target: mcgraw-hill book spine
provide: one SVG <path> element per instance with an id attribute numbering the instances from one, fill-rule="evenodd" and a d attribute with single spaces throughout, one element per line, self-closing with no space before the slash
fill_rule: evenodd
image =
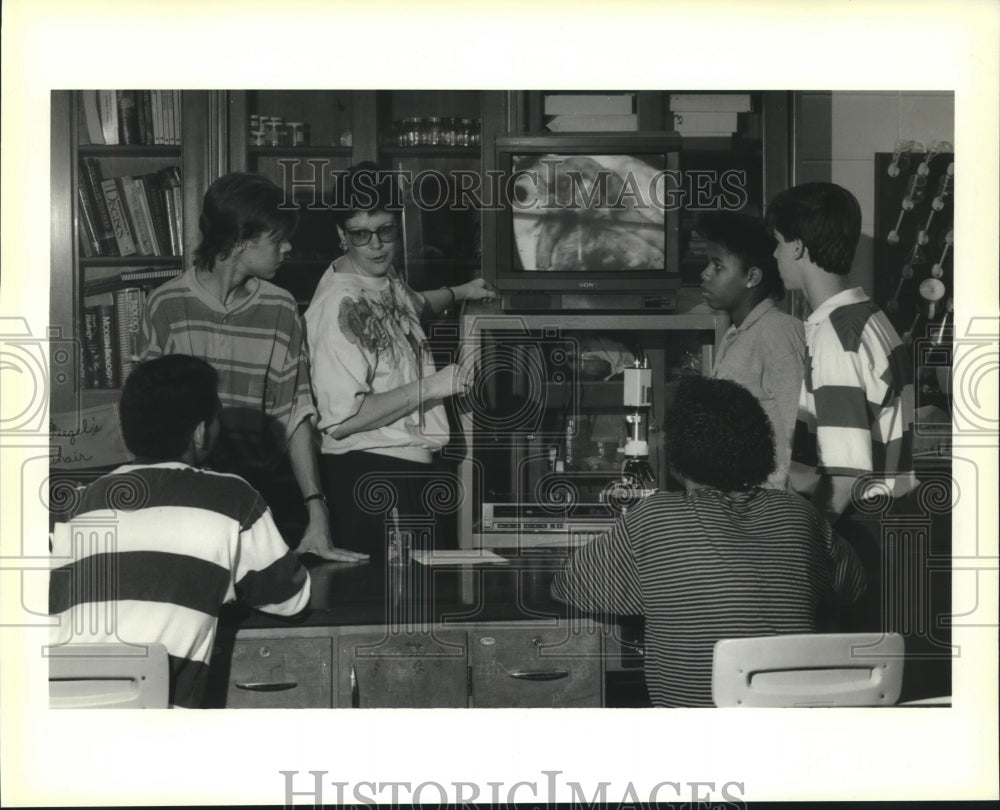
<path id="1" fill-rule="evenodd" d="M 132 177 L 124 176 L 115 179 L 119 192 L 119 198 L 123 201 L 139 254 L 145 256 L 152 256 L 156 255 L 151 239 L 152 223 L 147 223 L 143 209 L 140 201 L 139 192 Z"/>
<path id="2" fill-rule="evenodd" d="M 140 287 L 125 287 L 114 292 L 114 306 L 116 323 L 118 354 L 117 384 L 123 386 L 128 376 L 139 361 L 139 354 L 144 294 Z"/>
<path id="3" fill-rule="evenodd" d="M 98 255 L 107 256 L 120 256 L 118 246 L 103 190 L 103 177 L 100 164 L 96 158 L 88 157 L 81 160 L 81 174 L 84 179 L 85 188 L 96 216 L 97 235 L 101 248 Z"/>
<path id="4" fill-rule="evenodd" d="M 183 254 L 181 219 L 181 175 L 180 168 L 176 166 L 170 166 L 162 169 L 157 172 L 165 208 L 167 213 L 167 221 L 171 248 L 170 255 L 178 256 Z"/>
<path id="5" fill-rule="evenodd" d="M 134 255 L 137 251 L 135 243 L 119 193 L 117 184 L 114 177 L 103 181 L 102 186 L 114 234 L 118 247 L 120 256 Z"/>

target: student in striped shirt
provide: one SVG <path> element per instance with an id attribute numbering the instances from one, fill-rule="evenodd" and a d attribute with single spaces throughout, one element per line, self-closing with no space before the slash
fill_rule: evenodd
<path id="1" fill-rule="evenodd" d="M 53 569 L 50 576 L 50 613 L 59 618 L 52 631 L 53 644 L 100 642 L 163 643 L 169 653 L 171 705 L 187 708 L 202 707 L 220 606 L 237 598 L 272 615 L 293 616 L 307 607 L 310 594 L 310 576 L 283 541 L 263 499 L 246 481 L 236 476 L 197 469 L 208 456 L 220 430 L 216 372 L 201 359 L 177 354 L 142 363 L 131 373 L 121 394 L 121 426 L 126 445 L 137 458 L 86 487 L 70 522 L 56 524 L 52 537 Z"/>
<path id="2" fill-rule="evenodd" d="M 150 294 L 142 324 L 144 360 L 178 352 L 206 359 L 219 373 L 223 431 L 212 461 L 214 468 L 242 475 L 267 497 L 283 525 L 307 519 L 306 529 L 296 551 L 338 561 L 361 561 L 367 556 L 333 546 L 324 494 L 320 482 L 309 364 L 302 321 L 294 297 L 271 282 L 291 246 L 289 240 L 296 226 L 296 208 L 284 204 L 283 190 L 261 175 L 232 173 L 215 180 L 208 189 L 199 223 L 203 238 L 195 253 L 194 266 Z M 289 493 L 281 473 L 289 464 L 300 493 Z"/>
<path id="3" fill-rule="evenodd" d="M 645 678 L 653 705 L 675 707 L 711 706 L 712 649 L 719 639 L 813 632 L 829 628 L 839 602 L 855 600 L 865 587 L 863 570 L 849 546 L 833 533 L 829 524 L 806 500 L 790 492 L 762 486 L 774 468 L 773 436 L 769 420 L 751 392 L 726 379 L 684 378 L 664 419 L 665 447 L 674 476 L 684 485 L 684 491 L 655 493 L 620 517 L 609 532 L 576 552 L 553 581 L 552 596 L 591 613 L 645 616 Z"/>
<path id="4" fill-rule="evenodd" d="M 882 517 L 890 512 L 914 514 L 913 494 L 916 484 L 912 460 L 912 431 L 914 399 L 912 359 L 887 317 L 859 287 L 851 287 L 848 277 L 861 229 L 861 205 L 849 191 L 833 183 L 815 182 L 799 185 L 778 194 L 767 209 L 767 221 L 778 242 L 774 253 L 786 288 L 802 290 L 812 311 L 805 323 L 806 350 L 805 371 L 793 441 L 789 487 L 807 496 L 854 546 L 869 570 L 872 585 L 882 582 Z M 890 629 L 895 620 L 889 615 L 879 616 L 883 594 L 873 586 L 856 620 L 856 629 Z M 866 508 L 865 501 L 877 503 L 881 500 L 891 504 L 887 510 Z"/>

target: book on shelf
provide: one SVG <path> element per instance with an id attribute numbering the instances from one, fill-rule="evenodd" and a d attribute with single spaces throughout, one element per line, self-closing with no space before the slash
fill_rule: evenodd
<path id="1" fill-rule="evenodd" d="M 100 317 L 98 305 L 84 307 L 82 314 L 81 358 L 83 386 L 87 388 L 101 388 L 104 380 L 103 371 L 104 361 L 98 331 L 98 325 Z"/>
<path id="2" fill-rule="evenodd" d="M 117 178 L 107 178 L 102 183 L 104 195 L 111 221 L 114 235 L 118 246 L 119 255 L 124 256 L 134 255 L 137 251 L 132 231 L 128 221 L 124 205 L 119 194 Z"/>
<path id="3" fill-rule="evenodd" d="M 81 103 L 89 144 L 103 145 L 105 143 L 99 105 L 98 90 L 83 90 L 81 94 Z"/>
<path id="4" fill-rule="evenodd" d="M 180 117 L 181 91 L 139 90 L 80 90 L 81 142 L 97 145 L 180 145 Z"/>
<path id="5" fill-rule="evenodd" d="M 116 98 L 118 109 L 119 143 L 125 145 L 133 145 L 142 143 L 139 125 L 139 118 L 137 102 L 137 91 L 129 90 L 116 90 Z"/>
<path id="6" fill-rule="evenodd" d="M 173 256 L 182 254 L 181 199 L 182 195 L 180 167 L 170 166 L 145 175 L 104 178 L 98 158 L 88 157 L 81 160 L 79 199 L 81 250 L 84 256 Z M 97 242 L 96 250 L 91 239 L 91 223 Z"/>
<path id="7" fill-rule="evenodd" d="M 143 208 L 141 197 L 141 191 L 136 184 L 134 178 L 127 176 L 115 178 L 119 191 L 120 199 L 124 202 L 127 216 L 134 236 L 138 254 L 145 256 L 156 256 L 158 247 L 153 244 L 154 235 L 152 222 L 148 218 L 147 210 Z"/>
<path id="8" fill-rule="evenodd" d="M 81 378 L 85 387 L 91 389 L 107 389 L 121 387 L 140 360 L 141 328 L 148 292 L 163 282 L 182 273 L 182 268 L 137 268 L 127 269 L 115 276 L 90 281 L 83 285 L 83 305 L 81 315 Z"/>
<path id="9" fill-rule="evenodd" d="M 80 172 L 88 199 L 95 214 L 95 225 L 100 249 L 97 255 L 110 256 L 119 255 L 119 249 L 103 190 L 103 175 L 99 161 L 92 157 L 82 158 Z"/>
<path id="10" fill-rule="evenodd" d="M 98 105 L 103 137 L 103 145 L 117 145 L 119 140 L 118 106 L 116 90 L 99 90 L 98 95 Z"/>
<path id="11" fill-rule="evenodd" d="M 82 174 L 78 174 L 77 181 L 78 204 L 80 209 L 79 220 L 80 224 L 79 231 L 81 252 L 84 256 L 89 257 L 100 255 L 101 251 L 101 245 L 98 233 L 93 203 L 88 196 Z"/>
<path id="12" fill-rule="evenodd" d="M 144 307 L 145 291 L 139 287 L 132 286 L 119 289 L 114 294 L 114 307 L 118 346 L 117 359 L 117 384 L 123 386 L 128 376 L 140 360 L 139 354 L 141 341 L 141 320 Z"/>

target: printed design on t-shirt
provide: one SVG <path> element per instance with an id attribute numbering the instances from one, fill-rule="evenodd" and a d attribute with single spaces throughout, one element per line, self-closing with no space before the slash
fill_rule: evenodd
<path id="1" fill-rule="evenodd" d="M 378 359 L 387 357 L 393 365 L 399 365 L 403 359 L 400 353 L 409 348 L 409 358 L 415 361 L 420 355 L 421 342 L 415 330 L 415 318 L 409 309 L 399 301 L 395 292 L 396 283 L 390 283 L 385 289 L 377 293 L 362 290 L 358 298 L 345 297 L 341 302 L 338 317 L 338 325 L 342 332 L 350 341 Z"/>

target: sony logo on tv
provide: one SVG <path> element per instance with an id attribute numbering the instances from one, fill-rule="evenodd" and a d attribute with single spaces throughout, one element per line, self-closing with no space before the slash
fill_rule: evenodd
<path id="1" fill-rule="evenodd" d="M 597 289 L 599 286 L 598 282 L 592 281 L 583 280 L 577 282 L 578 288 L 583 289 Z"/>

